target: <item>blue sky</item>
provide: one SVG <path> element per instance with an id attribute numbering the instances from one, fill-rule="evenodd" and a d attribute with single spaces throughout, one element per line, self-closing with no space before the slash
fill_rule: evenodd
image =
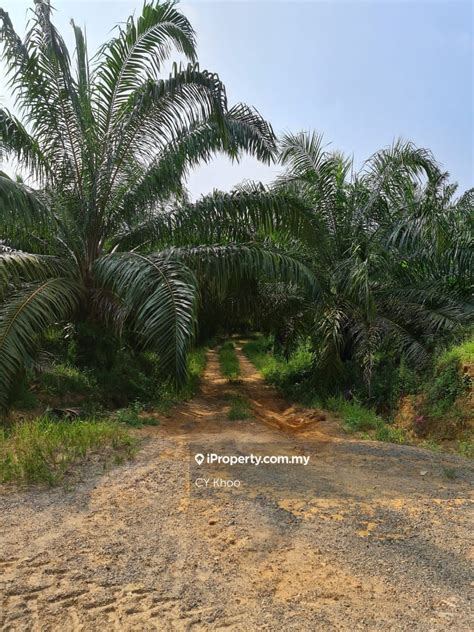
<path id="1" fill-rule="evenodd" d="M 474 185 L 474 17 L 474 3 L 470 0 L 378 1 L 247 2 L 183 2 L 180 7 L 189 17 L 198 34 L 198 50 L 201 67 L 218 72 L 227 87 L 230 104 L 241 101 L 254 105 L 272 124 L 277 133 L 313 129 L 323 133 L 330 146 L 353 156 L 358 166 L 376 150 L 401 136 L 430 149 L 463 190 Z M 104 40 L 113 26 L 141 7 L 142 1 L 52 0 L 57 10 L 56 22 L 64 33 L 72 16 L 78 24 L 86 25 L 90 53 Z M 220 156 L 210 164 L 199 168 L 190 177 L 188 185 L 194 198 L 215 188 L 228 189 L 243 179 L 272 180 L 278 171 L 277 167 L 267 167 L 248 157 L 237 166 Z M 20 0 L 0 0 L 0 5 L 9 12 L 20 31 L 25 23 L 26 8 L 33 3 Z M 4 103 L 6 92 L 0 76 L 0 98 Z"/>

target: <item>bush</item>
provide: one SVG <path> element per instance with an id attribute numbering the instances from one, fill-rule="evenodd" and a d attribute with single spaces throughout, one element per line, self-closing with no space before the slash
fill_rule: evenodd
<path id="1" fill-rule="evenodd" d="M 458 444 L 457 450 L 460 455 L 469 458 L 474 458 L 474 441 L 470 440 L 461 440 Z"/>
<path id="2" fill-rule="evenodd" d="M 393 361 L 386 357 L 374 367 L 372 389 L 372 400 L 377 410 L 384 414 L 390 415 L 397 409 L 400 399 L 408 395 L 417 393 L 421 385 L 422 381 L 421 375 L 410 366 L 403 357 L 399 363 Z"/>
<path id="3" fill-rule="evenodd" d="M 43 408 L 47 405 L 55 407 L 59 403 L 52 398 L 59 398 L 62 405 L 80 405 L 81 414 L 96 416 L 107 409 L 126 409 L 140 402 L 143 407 L 155 406 L 164 410 L 176 402 L 193 396 L 198 389 L 200 378 L 206 363 L 206 350 L 202 348 L 191 350 L 188 356 L 188 381 L 178 389 L 168 381 L 164 380 L 159 368 L 159 358 L 155 352 L 134 353 L 125 346 L 116 350 L 113 355 L 113 360 L 108 368 L 96 364 L 88 367 L 74 365 L 67 362 L 56 362 L 35 377 L 32 371 L 25 373 L 12 393 L 11 405 L 22 410 L 31 409 L 41 404 Z M 34 382 L 35 392 L 30 389 L 29 385 Z"/>
<path id="4" fill-rule="evenodd" d="M 313 365 L 314 357 L 307 344 L 302 344 L 294 352 L 287 361 L 282 358 L 278 358 L 274 364 L 269 364 L 265 372 L 268 380 L 281 388 L 285 390 L 298 384 L 307 381 L 311 375 Z"/>
<path id="5" fill-rule="evenodd" d="M 470 397 L 472 368 L 474 361 L 474 347 L 473 340 L 471 339 L 442 353 L 437 360 L 431 380 L 427 381 L 423 391 L 421 410 L 423 416 L 427 421 L 425 434 L 429 433 L 441 439 L 457 439 L 464 440 L 472 417 L 472 402 Z"/>
<path id="6" fill-rule="evenodd" d="M 176 402 L 193 396 L 198 389 L 200 378 L 206 363 L 206 351 L 203 347 L 189 351 L 188 358 L 188 380 L 182 387 L 178 388 L 169 381 L 165 379 L 160 370 L 158 355 L 153 352 L 143 352 L 135 355 L 127 349 L 122 349 L 117 353 L 115 362 L 110 370 L 95 372 L 101 393 L 102 398 L 107 401 L 113 406 L 124 408 L 138 401 L 147 406 L 155 406 L 165 411 Z"/>
<path id="7" fill-rule="evenodd" d="M 461 373 L 460 366 L 457 359 L 451 359 L 450 361 L 442 365 L 437 370 L 431 383 L 426 386 L 426 399 L 427 413 L 431 416 L 440 416 L 450 411 L 456 400 L 463 395 L 469 390 L 469 378 Z"/>
<path id="8" fill-rule="evenodd" d="M 110 368 L 98 368 L 94 370 L 102 400 L 107 402 L 114 407 L 126 407 L 133 401 L 153 402 L 159 398 L 159 387 L 162 381 L 158 369 L 158 361 L 155 354 L 151 353 L 134 354 L 124 347 L 116 352 L 114 361 Z"/>
<path id="9" fill-rule="evenodd" d="M 100 451 L 103 461 L 109 455 L 113 455 L 116 461 L 133 456 L 136 441 L 119 424 L 109 421 L 92 419 L 80 421 L 56 421 L 44 416 L 32 420 L 15 424 L 11 428 L 0 430 L 0 480 L 4 482 L 56 484 L 62 480 L 72 465 L 79 463 L 90 453 Z"/>

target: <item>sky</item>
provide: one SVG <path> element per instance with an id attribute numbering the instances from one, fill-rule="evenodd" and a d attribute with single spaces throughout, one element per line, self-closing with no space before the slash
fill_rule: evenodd
<path id="1" fill-rule="evenodd" d="M 340 150 L 353 157 L 357 168 L 375 151 L 402 137 L 431 150 L 462 191 L 474 185 L 474 0 L 389 0 L 243 1 L 238 2 L 189 0 L 179 4 L 197 31 L 200 67 L 217 73 L 226 85 L 230 105 L 240 101 L 255 106 L 271 124 L 278 135 L 288 131 L 315 130 L 323 134 L 329 148 Z M 90 54 L 109 37 L 113 26 L 141 8 L 143 0 L 52 0 L 56 10 L 55 21 L 64 36 L 70 29 L 70 19 L 86 27 Z M 246 178 L 270 183 L 278 173 L 278 166 L 264 166 L 248 156 L 237 165 L 218 155 L 211 163 L 197 168 L 189 177 L 188 186 L 193 199 L 216 188 L 227 190 Z M 0 0 L 0 6 L 9 12 L 18 32 L 23 33 L 31 0 Z M 2 72 L 0 67 L 0 103 L 11 107 Z"/>

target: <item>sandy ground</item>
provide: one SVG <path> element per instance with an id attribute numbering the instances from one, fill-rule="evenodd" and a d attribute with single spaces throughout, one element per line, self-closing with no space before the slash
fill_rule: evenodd
<path id="1" fill-rule="evenodd" d="M 469 462 L 461 458 L 431 453 L 417 448 L 352 440 L 340 432 L 338 424 L 327 416 L 288 408 L 240 353 L 243 381 L 233 386 L 221 378 L 215 352 L 210 352 L 201 395 L 174 410 L 158 427 L 143 428 L 144 446 L 134 461 L 99 475 L 86 474 L 83 482 L 70 489 L 18 491 L 2 490 L 0 497 L 2 595 L 0 620 L 3 630 L 127 631 L 218 630 L 245 632 L 254 631 L 405 630 L 409 631 L 468 630 L 470 574 L 468 548 L 471 519 L 469 500 Z M 310 455 L 309 465 L 235 466 L 194 464 L 196 452 L 226 454 Z M 241 392 L 251 399 L 255 415 L 250 421 L 227 421 L 228 392 Z M 240 480 L 240 487 L 195 487 L 197 478 Z"/>

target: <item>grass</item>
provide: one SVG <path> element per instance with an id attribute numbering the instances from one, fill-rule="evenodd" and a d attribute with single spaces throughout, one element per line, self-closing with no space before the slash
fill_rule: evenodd
<path id="1" fill-rule="evenodd" d="M 348 401 L 342 398 L 333 398 L 328 399 L 325 406 L 330 410 L 338 414 L 343 420 L 344 429 L 348 432 L 352 432 L 361 433 L 360 438 L 392 443 L 399 444 L 406 444 L 407 438 L 403 430 L 392 425 L 384 421 L 374 410 L 363 405 L 359 402 L 355 400 Z"/>
<path id="2" fill-rule="evenodd" d="M 373 410 L 365 407 L 355 400 L 347 401 L 342 398 L 331 397 L 327 400 L 326 407 L 330 410 L 337 413 L 342 419 L 347 430 L 355 432 L 363 431 L 376 430 L 380 428 L 384 422 Z"/>
<path id="3" fill-rule="evenodd" d="M 403 429 L 392 426 L 382 421 L 383 426 L 382 424 L 377 429 L 375 433 L 375 438 L 377 441 L 381 441 L 393 443 L 398 444 L 407 444 L 407 438 Z"/>
<path id="4" fill-rule="evenodd" d="M 189 352 L 188 359 L 188 381 L 181 391 L 182 395 L 187 398 L 192 397 L 197 391 L 199 387 L 200 379 L 205 369 L 206 365 L 207 347 L 199 347 Z"/>
<path id="5" fill-rule="evenodd" d="M 428 438 L 420 442 L 420 447 L 424 449 L 429 450 L 436 453 L 440 452 L 442 446 L 436 441 L 432 438 Z"/>
<path id="6" fill-rule="evenodd" d="M 437 361 L 438 368 L 456 361 L 462 364 L 474 364 L 474 338 L 471 338 L 458 345 L 453 347 L 441 354 Z"/>
<path id="7" fill-rule="evenodd" d="M 246 343 L 243 347 L 243 351 L 246 356 L 262 374 L 266 377 L 265 374 L 270 367 L 276 366 L 276 360 L 274 356 L 269 353 L 269 343 L 267 339 L 262 336 Z"/>
<path id="8" fill-rule="evenodd" d="M 231 395 L 229 398 L 231 403 L 230 408 L 227 414 L 228 419 L 232 421 L 237 420 L 244 420 L 252 417 L 252 413 L 251 408 L 249 401 L 245 398 L 239 395 Z"/>
<path id="9" fill-rule="evenodd" d="M 474 442 L 471 438 L 467 440 L 459 440 L 457 447 L 457 452 L 462 456 L 466 458 L 474 458 Z"/>
<path id="10" fill-rule="evenodd" d="M 150 425 L 154 426 L 159 425 L 159 420 L 155 417 L 149 415 L 143 414 L 146 409 L 140 402 L 135 402 L 129 406 L 129 407 L 117 410 L 114 415 L 116 421 L 132 427 L 139 428 L 143 427 L 145 425 Z"/>
<path id="11" fill-rule="evenodd" d="M 107 411 L 120 410 L 119 416 L 129 425 L 137 425 L 133 419 L 137 412 L 153 407 L 165 413 L 174 405 L 193 396 L 198 390 L 201 376 L 206 364 L 206 348 L 197 348 L 188 353 L 188 378 L 184 385 L 178 388 L 171 383 L 164 381 L 159 369 L 157 355 L 151 352 L 143 352 L 139 358 L 143 366 L 139 365 L 136 357 L 123 355 L 120 368 L 116 365 L 108 372 L 102 370 L 81 368 L 65 363 L 56 363 L 38 376 L 29 375 L 20 381 L 12 398 L 13 407 L 23 411 L 51 407 L 72 406 L 80 408 L 82 417 L 104 417 Z M 28 385 L 34 382 L 34 393 Z M 105 373 L 107 377 L 104 382 Z"/>
<path id="12" fill-rule="evenodd" d="M 154 426 L 159 425 L 159 419 L 151 415 L 147 415 L 146 411 L 152 409 L 163 414 L 168 414 L 172 407 L 181 401 L 187 400 L 194 396 L 199 387 L 200 379 L 206 365 L 206 348 L 198 348 L 189 352 L 188 359 L 188 380 L 182 387 L 178 388 L 169 383 L 162 383 L 157 386 L 155 401 L 143 403 L 137 400 L 132 403 L 128 406 L 115 411 L 114 416 L 115 420 L 119 422 L 135 428 L 140 428 L 146 425 L 150 425 Z"/>
<path id="13" fill-rule="evenodd" d="M 457 473 L 455 469 L 454 468 L 450 468 L 446 467 L 444 468 L 443 469 L 443 473 L 445 477 L 449 480 L 453 480 L 457 479 Z"/>
<path id="14" fill-rule="evenodd" d="M 62 397 L 73 394 L 82 395 L 88 395 L 98 388 L 95 380 L 91 373 L 68 364 L 62 363 L 57 363 L 48 370 L 40 375 L 40 387 L 44 393 L 54 396 Z"/>
<path id="15" fill-rule="evenodd" d="M 297 349 L 287 362 L 284 358 L 275 357 L 270 351 L 271 344 L 268 338 L 260 337 L 247 343 L 244 347 L 244 353 L 262 374 L 265 379 L 279 389 L 285 397 L 309 407 L 326 408 L 336 413 L 342 420 L 344 429 L 348 432 L 359 434 L 360 438 L 401 444 L 406 443 L 406 437 L 404 431 L 385 422 L 374 410 L 363 405 L 355 400 L 348 401 L 341 397 L 332 397 L 324 399 L 320 399 L 307 380 L 312 368 L 314 356 L 309 348 L 304 345 Z"/>
<path id="16" fill-rule="evenodd" d="M 189 352 L 188 357 L 188 378 L 185 384 L 178 388 L 169 383 L 164 383 L 159 386 L 158 395 L 155 400 L 151 403 L 152 407 L 159 412 L 167 415 L 173 406 L 182 401 L 186 401 L 192 398 L 199 390 L 200 380 L 206 366 L 206 360 L 207 348 L 203 347 L 199 347 Z"/>
<path id="17" fill-rule="evenodd" d="M 231 381 L 237 381 L 240 375 L 240 368 L 238 359 L 235 351 L 235 347 L 232 341 L 226 341 L 221 347 L 218 354 L 221 371 L 224 377 Z"/>
<path id="18" fill-rule="evenodd" d="M 70 471 L 72 466 L 77 465 L 87 457 L 95 453 L 100 453 L 100 458 L 105 464 L 111 457 L 116 463 L 132 457 L 135 451 L 136 441 L 123 426 L 113 421 L 92 419 L 77 421 L 56 421 L 44 416 L 28 421 L 20 422 L 7 429 L 0 430 L 0 478 L 1 482 L 31 483 L 43 483 L 49 485 L 57 485 Z"/>
<path id="19" fill-rule="evenodd" d="M 137 401 L 115 411 L 111 418 L 101 403 L 97 387 L 91 372 L 83 371 L 66 364 L 56 364 L 50 372 L 41 376 L 41 386 L 43 395 L 58 396 L 89 393 L 89 397 L 81 406 L 81 415 L 88 408 L 99 413 L 76 421 L 52 419 L 46 415 L 0 428 L 0 482 L 57 485 L 70 473 L 72 468 L 93 455 L 105 464 L 109 461 L 119 462 L 131 457 L 135 452 L 137 440 L 130 435 L 126 426 L 137 428 L 147 425 L 157 425 L 159 420 L 145 412 L 151 407 L 164 412 L 180 401 L 191 398 L 199 387 L 200 377 L 206 365 L 206 349 L 200 348 L 190 352 L 188 358 L 189 378 L 184 386 L 178 389 L 170 384 L 157 383 L 153 395 L 157 398 L 145 404 Z M 100 401 L 93 399 L 94 393 Z"/>
<path id="20" fill-rule="evenodd" d="M 274 355 L 270 350 L 272 346 L 271 339 L 262 336 L 250 341 L 242 348 L 247 357 L 262 374 L 266 381 L 272 384 L 281 391 L 284 396 L 307 406 L 320 406 L 313 388 L 308 382 L 314 360 L 314 355 L 306 344 L 302 344 L 291 356 L 288 360 Z"/>

